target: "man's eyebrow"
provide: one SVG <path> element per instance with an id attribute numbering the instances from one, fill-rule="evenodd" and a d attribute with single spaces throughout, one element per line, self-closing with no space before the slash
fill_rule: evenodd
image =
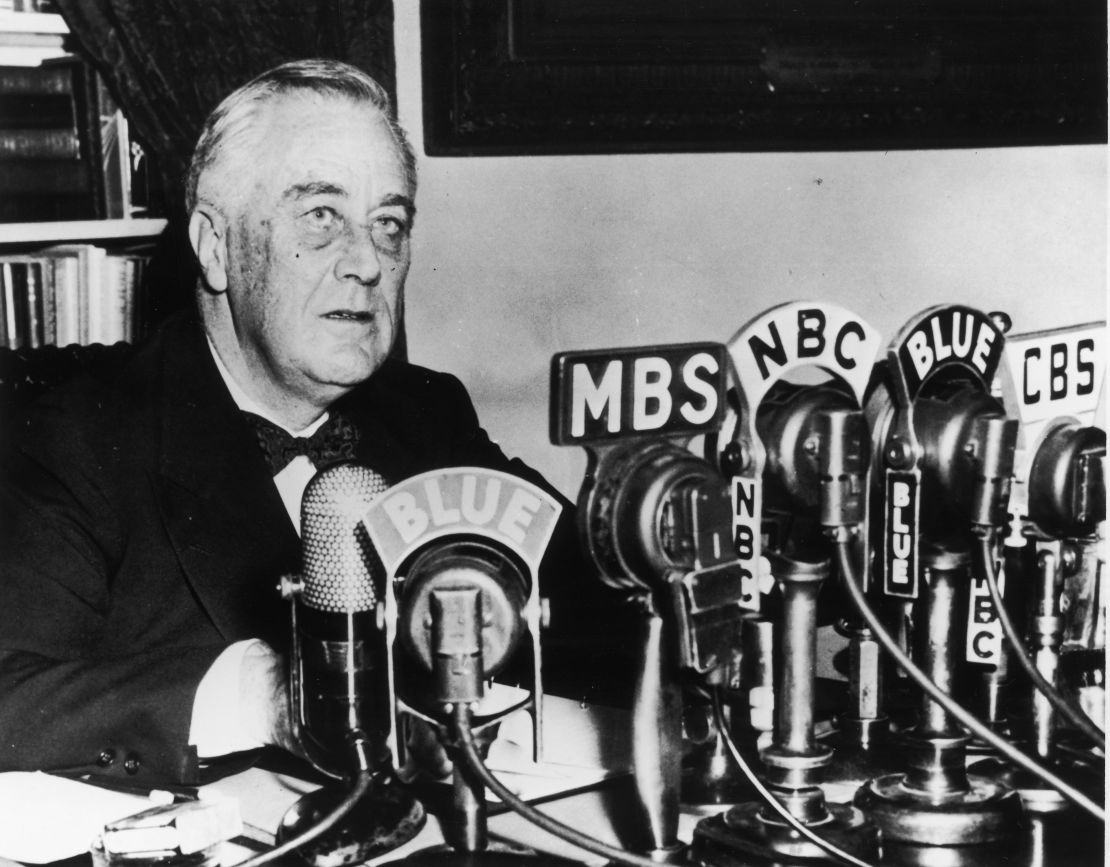
<path id="1" fill-rule="evenodd" d="M 344 188 L 332 183 L 324 181 L 314 181 L 290 185 L 283 194 L 283 199 L 298 201 L 312 196 L 329 194 L 333 195 L 346 196 L 347 192 Z M 403 207 L 411 216 L 415 214 L 416 208 L 412 198 L 403 194 L 389 194 L 378 203 L 377 207 Z"/>
<path id="2" fill-rule="evenodd" d="M 391 194 L 384 197 L 378 207 L 401 207 L 405 209 L 410 216 L 414 215 L 416 210 L 415 204 L 411 197 L 401 194 Z"/>
<path id="3" fill-rule="evenodd" d="M 323 181 L 314 181 L 291 185 L 283 193 L 283 199 L 300 200 L 311 196 L 328 194 L 335 195 L 346 195 L 346 190 L 332 183 Z"/>

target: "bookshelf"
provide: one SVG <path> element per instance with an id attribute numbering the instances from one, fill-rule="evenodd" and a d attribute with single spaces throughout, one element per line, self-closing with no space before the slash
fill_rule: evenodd
<path id="1" fill-rule="evenodd" d="M 142 277 L 147 261 L 167 221 L 151 214 L 147 176 L 135 170 L 144 154 L 130 138 L 127 121 L 91 66 L 72 54 L 65 20 L 41 0 L 0 0 L 0 348 L 32 349 L 44 346 L 134 341 L 144 325 Z"/>
<path id="2" fill-rule="evenodd" d="M 166 220 L 159 218 L 143 218 L 139 219 L 117 219 L 16 223 L 0 223 L 0 254 L 8 247 L 15 245 L 41 245 L 72 242 L 140 241 L 157 237 L 165 228 Z"/>
<path id="3" fill-rule="evenodd" d="M 166 224 L 160 219 L 139 220 L 108 220 L 0 225 L 0 347 L 12 349 L 34 349 L 46 346 L 135 342 L 147 322 L 143 277 L 153 243 Z"/>

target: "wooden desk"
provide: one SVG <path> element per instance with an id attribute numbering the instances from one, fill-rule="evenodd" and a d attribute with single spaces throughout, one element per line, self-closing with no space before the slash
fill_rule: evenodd
<path id="1" fill-rule="evenodd" d="M 944 864 L 953 867 L 1039 867 L 1043 865 L 1066 865 L 1070 867 L 1102 867 L 1105 862 L 1105 829 L 1090 817 L 1075 810 L 1039 818 L 1030 816 L 1028 826 L 1013 830 L 1022 845 L 1015 851 L 1002 851 L 1004 847 L 992 846 L 932 850 L 931 860 L 918 861 L 925 850 L 918 850 L 908 861 L 906 853 L 891 854 L 876 863 L 879 867 L 907 867 L 924 864 Z M 592 789 L 542 803 L 539 808 L 552 817 L 606 843 L 639 853 L 649 846 L 643 823 L 638 814 L 630 777 L 624 776 L 611 779 Z M 272 821 L 272 828 L 298 796 L 301 788 L 255 769 L 217 785 L 242 799 L 244 816 L 250 821 Z M 489 817 L 490 842 L 503 842 L 595 865 L 607 864 L 605 859 L 571 845 L 543 831 L 511 811 Z M 437 819 L 432 815 L 418 836 L 405 845 L 370 862 L 375 865 L 390 864 L 426 848 L 442 844 L 443 839 Z M 699 820 L 724 808 L 686 808 L 680 816 L 679 839 L 690 841 Z M 758 863 L 738 853 L 733 863 L 716 867 L 747 867 Z"/>
<path id="2" fill-rule="evenodd" d="M 636 812 L 636 803 L 630 777 L 625 775 L 607 780 L 587 790 L 541 802 L 539 809 L 556 819 L 606 843 L 633 851 L 642 850 L 648 846 L 645 829 Z M 299 781 L 256 769 L 251 770 L 215 784 L 211 787 L 241 800 L 244 819 L 253 829 L 260 829 L 268 835 L 276 828 L 286 810 L 305 792 L 314 787 Z M 489 835 L 492 843 L 502 842 L 568 858 L 592 865 L 606 864 L 605 859 L 567 843 L 532 824 L 518 815 L 499 806 L 493 806 L 489 820 Z M 443 840 L 438 819 L 430 814 L 425 827 L 414 839 L 397 849 L 370 862 L 375 865 L 393 862 L 426 848 L 441 845 Z M 689 810 L 680 817 L 679 837 L 690 840 L 695 825 L 703 815 Z"/>

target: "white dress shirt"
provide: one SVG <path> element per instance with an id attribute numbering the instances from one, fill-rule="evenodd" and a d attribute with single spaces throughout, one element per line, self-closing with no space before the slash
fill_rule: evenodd
<path id="1" fill-rule="evenodd" d="M 265 732 L 259 732 L 254 722 L 259 715 L 256 709 L 245 707 L 242 698 L 246 691 L 241 686 L 245 666 L 251 657 L 277 655 L 266 643 L 256 638 L 232 643 L 215 661 L 203 677 L 194 699 L 190 727 L 190 743 L 195 745 L 201 759 L 264 746 Z M 274 477 L 274 482 L 292 523 L 299 535 L 301 530 L 300 509 L 305 488 L 316 473 L 316 467 L 307 456 L 299 455 Z M 249 397 L 232 377 L 209 340 L 209 347 L 217 367 L 232 397 L 240 409 L 261 416 L 294 436 L 309 437 L 329 419 L 327 412 L 305 429 L 298 432 L 291 431 Z"/>

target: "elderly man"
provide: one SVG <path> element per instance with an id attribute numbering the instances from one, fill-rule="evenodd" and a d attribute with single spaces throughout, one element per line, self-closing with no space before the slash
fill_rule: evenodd
<path id="1" fill-rule="evenodd" d="M 275 588 L 277 577 L 299 568 L 299 502 L 318 467 L 339 456 L 374 467 L 389 482 L 444 466 L 481 466 L 506 470 L 543 485 L 539 476 L 504 455 L 479 426 L 471 401 L 457 379 L 389 358 L 399 326 L 415 208 L 415 160 L 381 87 L 364 73 L 334 61 L 300 61 L 275 68 L 232 94 L 211 114 L 196 148 L 187 184 L 190 238 L 200 266 L 196 312 L 171 319 L 112 376 L 82 378 L 45 396 L 22 426 L 18 449 L 6 459 L 0 534 L 0 768 L 90 769 L 110 774 L 196 780 L 199 760 L 267 745 L 289 745 L 284 674 L 289 615 Z M 569 651 L 579 646 L 573 627 L 604 620 L 598 583 L 585 574 L 567 521 L 546 559 L 540 586 L 554 598 L 554 621 L 572 627 Z M 311 443 L 306 453 L 272 466 L 268 460 L 289 452 L 273 443 L 289 434 Z"/>

